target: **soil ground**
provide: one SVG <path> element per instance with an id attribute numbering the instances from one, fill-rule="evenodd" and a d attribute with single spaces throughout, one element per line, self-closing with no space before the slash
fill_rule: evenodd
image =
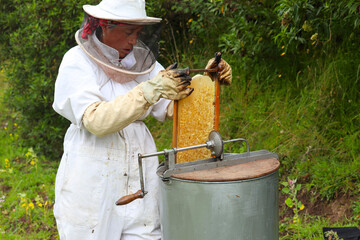
<path id="1" fill-rule="evenodd" d="M 304 210 L 300 211 L 300 214 L 308 214 L 311 216 L 319 216 L 323 217 L 327 219 L 332 223 L 342 222 L 347 219 L 351 218 L 352 214 L 351 203 L 355 200 L 354 197 L 351 197 L 346 194 L 341 195 L 330 201 L 322 199 L 318 196 L 309 196 L 310 192 L 307 191 L 298 195 L 298 200 L 302 202 L 305 206 Z M 291 217 L 293 214 L 292 210 L 285 205 L 284 202 L 287 196 L 283 195 L 280 195 L 279 200 L 279 207 L 281 214 L 281 220 L 287 217 Z"/>

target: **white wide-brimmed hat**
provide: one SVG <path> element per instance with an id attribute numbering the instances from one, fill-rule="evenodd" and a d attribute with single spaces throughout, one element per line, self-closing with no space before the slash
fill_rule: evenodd
<path id="1" fill-rule="evenodd" d="M 86 13 L 96 18 L 104 19 L 109 20 L 134 24 L 148 25 L 158 23 L 161 21 L 161 18 L 148 17 L 146 14 L 145 5 L 145 0 L 103 0 L 97 5 L 83 5 L 83 8 Z"/>

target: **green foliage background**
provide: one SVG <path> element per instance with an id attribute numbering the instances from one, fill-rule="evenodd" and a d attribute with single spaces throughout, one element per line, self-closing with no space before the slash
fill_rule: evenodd
<path id="1" fill-rule="evenodd" d="M 6 28 L 2 30 L 1 39 L 1 64 L 6 70 L 9 87 L 6 98 L 8 106 L 19 113 L 18 121 L 22 128 L 21 135 L 22 143 L 28 146 L 33 146 L 37 152 L 58 160 L 62 150 L 62 139 L 69 123 L 57 115 L 52 109 L 54 85 L 59 65 L 64 54 L 68 49 L 75 45 L 74 34 L 81 24 L 82 18 L 82 4 L 93 3 L 96 1 L 62 1 L 48 0 L 44 1 L 16 0 L 10 1 L 0 0 L 1 10 L 0 25 Z"/>
<path id="2" fill-rule="evenodd" d="M 165 66 L 177 61 L 182 66 L 203 67 L 216 50 L 222 51 L 224 58 L 233 66 L 234 82 L 231 87 L 222 89 L 221 133 L 225 138 L 246 137 L 254 149 L 265 148 L 279 153 L 282 163 L 281 173 L 285 176 L 311 176 L 309 187 L 325 185 L 323 197 L 332 198 L 338 190 L 347 192 L 354 189 L 360 167 L 359 158 L 359 97 L 360 59 L 358 52 L 359 46 L 359 0 L 334 1 L 330 0 L 260 0 L 254 1 L 210 0 L 187 0 L 181 1 L 159 0 L 146 2 L 148 15 L 163 17 L 163 26 L 160 62 Z M 4 26 L 0 37 L 1 67 L 6 69 L 9 88 L 6 94 L 6 104 L 16 112 L 18 121 L 21 126 L 19 144 L 33 147 L 37 153 L 58 161 L 62 150 L 62 139 L 69 123 L 52 110 L 53 90 L 58 68 L 64 53 L 75 44 L 74 34 L 80 25 L 83 17 L 82 4 L 95 4 L 99 1 L 49 0 L 37 1 L 1 0 L 0 25 Z M 153 130 L 159 148 L 168 147 L 171 129 L 170 123 L 160 125 L 150 118 L 147 123 Z M 333 184 L 323 182 L 324 174 L 338 176 L 345 183 Z M 242 150 L 241 146 L 229 146 L 230 151 Z M 352 164 L 358 168 L 353 173 L 348 167 Z"/>
<path id="3" fill-rule="evenodd" d="M 311 214 L 311 204 L 319 200 L 326 201 L 333 200 L 344 194 L 350 199 L 352 215 L 348 219 L 351 225 L 360 223 L 360 89 L 360 0 L 250 0 L 244 1 L 222 0 L 155 0 L 146 2 L 148 16 L 163 17 L 160 63 L 166 66 L 176 61 L 183 67 L 203 68 L 216 51 L 220 51 L 233 68 L 233 85 L 221 89 L 220 132 L 224 139 L 243 137 L 249 141 L 251 150 L 267 149 L 279 154 L 281 164 L 280 173 L 281 180 L 296 179 L 303 187 L 299 192 L 307 202 L 304 210 Z M 0 203 L 6 197 L 2 211 L 4 218 L 0 220 L 0 235 L 3 230 L 25 236 L 31 232 L 40 239 L 56 237 L 56 231 L 49 204 L 53 198 L 53 184 L 56 166 L 61 156 L 63 135 L 70 123 L 52 110 L 54 84 L 62 57 L 67 50 L 76 45 L 74 35 L 81 23 L 83 16 L 82 5 L 99 3 L 94 0 L 35 1 L 27 0 L 0 0 L 0 24 L 3 30 L 0 36 L 1 92 L 6 88 L 5 101 L 0 105 L 3 110 L 0 117 L 2 129 L 0 141 L 5 148 L 0 148 L 0 165 Z M 331 223 L 320 218 L 312 218 L 306 215 L 296 223 L 290 218 L 284 218 L 280 224 L 281 239 L 322 239 L 320 228 Z M 171 122 L 160 123 L 151 118 L 145 120 L 153 134 L 159 150 L 171 147 Z M 244 145 L 228 144 L 225 151 L 234 152 L 245 151 Z M 48 205 L 29 210 L 29 204 L 38 204 Z M 3 85 L 3 69 L 6 74 L 7 85 Z M 31 163 L 36 158 L 36 164 Z"/>

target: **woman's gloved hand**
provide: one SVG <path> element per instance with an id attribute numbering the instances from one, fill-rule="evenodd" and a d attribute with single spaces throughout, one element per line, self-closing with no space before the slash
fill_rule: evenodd
<path id="1" fill-rule="evenodd" d="M 190 85 L 191 77 L 183 72 L 177 71 L 176 66 L 177 68 L 177 62 L 166 69 L 159 72 L 159 74 L 152 79 L 142 83 L 140 85 L 143 91 L 145 99 L 151 104 L 156 103 L 160 98 L 164 98 L 172 100 L 179 100 L 184 98 L 190 95 L 194 89 L 186 87 Z"/>
<path id="2" fill-rule="evenodd" d="M 215 61 L 215 58 L 211 58 L 213 59 L 210 59 L 206 67 L 206 69 L 210 69 L 216 67 L 216 66 L 220 69 L 219 70 L 217 73 L 215 72 L 210 72 L 212 73 L 207 72 L 203 74 L 209 76 L 212 78 L 213 78 L 215 74 L 219 74 L 218 75 L 218 79 L 220 83 L 226 85 L 230 85 L 232 81 L 232 70 L 230 65 L 223 59 L 222 58 L 217 66 Z"/>

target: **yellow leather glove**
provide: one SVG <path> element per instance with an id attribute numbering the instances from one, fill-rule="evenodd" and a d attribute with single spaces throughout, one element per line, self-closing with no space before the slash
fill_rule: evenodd
<path id="1" fill-rule="evenodd" d="M 159 72 L 159 74 L 152 79 L 142 83 L 140 85 L 143 91 L 145 99 L 151 104 L 156 103 L 160 98 L 164 98 L 172 100 L 180 100 L 188 96 L 193 92 L 193 88 L 187 88 L 190 84 L 191 78 L 190 76 L 177 70 L 176 68 L 177 64 L 175 63 L 166 69 Z"/>
<path id="2" fill-rule="evenodd" d="M 150 105 L 144 97 L 144 95 L 140 86 L 136 86 L 136 87 L 123 96 L 119 96 L 113 100 L 108 102 L 104 101 L 100 102 L 96 102 L 90 105 L 85 111 L 82 120 L 85 127 L 88 131 L 99 137 L 102 137 L 115 132 L 119 131 L 127 126 L 131 123 L 138 119 L 149 109 Z"/>
<path id="3" fill-rule="evenodd" d="M 206 72 L 206 73 L 203 74 L 209 76 L 214 80 L 213 78 L 215 75 L 216 74 L 218 74 L 218 79 L 220 83 L 220 84 L 229 85 L 231 84 L 232 80 L 232 70 L 230 65 L 223 59 L 221 59 L 221 60 L 218 65 L 217 65 L 219 69 L 218 73 L 215 72 L 211 73 Z M 208 61 L 206 68 L 206 69 L 210 69 L 216 67 L 216 63 L 214 62 L 215 58 L 213 58 Z"/>

